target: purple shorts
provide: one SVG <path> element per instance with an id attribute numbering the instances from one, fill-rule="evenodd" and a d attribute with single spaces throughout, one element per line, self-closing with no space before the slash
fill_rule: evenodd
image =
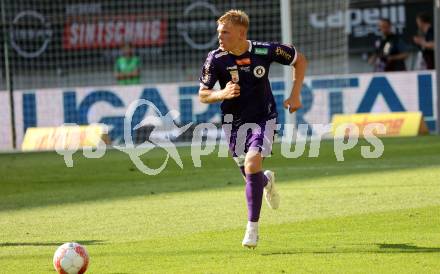
<path id="1" fill-rule="evenodd" d="M 247 152 L 251 150 L 255 150 L 261 153 L 263 157 L 267 157 L 271 154 L 273 141 L 276 128 L 276 118 L 258 123 L 248 123 L 243 125 L 238 128 L 232 128 L 229 139 L 226 130 L 225 133 L 226 137 L 229 141 L 229 149 L 234 159 L 239 166 L 243 166 L 245 156 Z"/>

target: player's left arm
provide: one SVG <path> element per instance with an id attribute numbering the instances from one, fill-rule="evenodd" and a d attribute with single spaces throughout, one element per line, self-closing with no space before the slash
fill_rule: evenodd
<path id="1" fill-rule="evenodd" d="M 283 102 L 284 108 L 289 109 L 290 114 L 294 112 L 302 107 L 300 96 L 301 91 L 307 66 L 307 61 L 303 54 L 297 51 L 295 47 L 291 45 L 275 43 L 270 43 L 270 52 L 269 57 L 271 62 L 276 62 L 283 65 L 289 65 L 294 67 L 293 72 L 293 78 L 294 80 L 290 96 Z"/>
<path id="2" fill-rule="evenodd" d="M 303 54 L 296 52 L 297 56 L 296 55 L 296 60 L 293 65 L 294 66 L 293 75 L 294 80 L 292 89 L 290 95 L 284 102 L 284 108 L 288 108 L 290 113 L 292 113 L 303 107 L 302 106 L 300 95 L 304 79 L 307 66 L 307 61 Z"/>

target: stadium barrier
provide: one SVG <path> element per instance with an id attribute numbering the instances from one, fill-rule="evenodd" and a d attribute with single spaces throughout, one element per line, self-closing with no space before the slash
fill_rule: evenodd
<path id="1" fill-rule="evenodd" d="M 72 126 L 50 127 L 29 128 L 26 130 L 21 149 L 24 151 L 49 150 L 62 150 L 75 149 L 87 147 L 92 148 L 96 148 L 102 144 L 111 144 L 107 134 L 108 128 L 104 125 L 90 125 L 88 126 Z"/>
<path id="2" fill-rule="evenodd" d="M 109 137 L 113 145 L 122 141 L 124 116 L 130 103 L 141 98 L 151 101 L 163 115 L 172 110 L 177 110 L 180 114 L 176 122 L 180 124 L 210 122 L 218 123 L 220 119 L 219 104 L 207 105 L 200 103 L 197 96 L 199 87 L 197 82 L 189 83 L 161 84 L 149 86 L 140 85 L 43 89 L 14 91 L 15 124 L 18 144 L 22 143 L 24 134 L 29 127 L 56 127 L 66 123 L 75 123 L 79 125 L 86 125 L 94 123 L 101 123 L 109 126 Z M 303 108 L 296 113 L 294 122 L 298 124 L 309 124 L 309 134 L 320 134 L 318 124 L 329 124 L 334 114 L 376 113 L 420 111 L 423 115 L 430 131 L 434 130 L 437 110 L 435 106 L 436 98 L 435 71 L 417 71 L 419 72 L 379 73 L 315 76 L 306 78 L 302 93 Z M 0 150 L 8 150 L 12 149 L 9 99 L 7 92 L 0 92 L 0 133 L 3 138 L 0 139 Z M 278 123 L 285 124 L 286 112 L 281 108 L 284 97 L 284 81 L 274 78 L 271 83 L 278 109 L 280 114 Z M 138 108 L 132 118 L 133 127 L 148 118 L 148 124 L 155 126 L 154 112 L 147 105 Z M 135 132 L 134 136 L 139 142 L 144 138 Z M 187 134 L 187 138 L 191 139 L 191 134 Z"/>
<path id="3" fill-rule="evenodd" d="M 367 135 L 374 135 L 382 137 L 406 137 L 428 134 L 428 129 L 421 112 L 393 112 L 395 113 L 351 114 L 337 114 L 333 116 L 332 123 L 332 130 L 334 137 L 338 138 L 354 135 L 361 137 L 365 137 Z M 379 129 L 376 124 L 383 126 L 385 130 L 383 134 L 378 133 Z M 335 130 L 341 126 L 345 126 L 345 132 L 341 130 L 337 131 Z M 368 126 L 372 127 L 368 130 L 365 130 Z"/>

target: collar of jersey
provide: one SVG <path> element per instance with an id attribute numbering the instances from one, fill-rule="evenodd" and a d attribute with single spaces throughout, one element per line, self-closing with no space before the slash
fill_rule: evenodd
<path id="1" fill-rule="evenodd" d="M 249 44 L 248 51 L 249 52 L 253 51 L 252 50 L 252 44 L 251 40 L 247 40 L 248 44 Z M 233 55 L 235 56 L 237 56 L 232 53 L 232 52 L 228 51 L 228 53 Z M 240 56 L 246 53 L 245 51 L 244 53 L 240 55 Z"/>

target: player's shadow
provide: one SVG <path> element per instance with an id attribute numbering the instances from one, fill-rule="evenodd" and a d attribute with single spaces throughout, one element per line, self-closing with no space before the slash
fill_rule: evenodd
<path id="1" fill-rule="evenodd" d="M 431 253 L 440 252 L 440 248 L 436 247 L 428 247 L 418 246 L 410 244 L 392 244 L 378 243 L 380 244 L 376 244 L 380 249 L 385 251 L 387 250 L 391 252 L 395 252 L 396 251 L 402 253 Z"/>
<path id="2" fill-rule="evenodd" d="M 362 247 L 343 247 L 339 248 L 335 247 L 330 248 L 326 248 L 322 250 L 304 249 L 267 253 L 260 254 L 264 256 L 285 255 L 306 254 L 335 254 L 358 253 L 440 253 L 440 247 L 429 247 L 417 246 L 412 244 L 408 244 L 404 243 L 398 244 L 374 243 L 376 244 L 366 246 L 361 244 Z"/>
<path id="3" fill-rule="evenodd" d="M 0 242 L 0 248 L 3 247 L 26 246 L 59 246 L 63 244 L 65 242 Z M 73 241 L 87 246 L 91 245 L 100 245 L 105 244 L 105 241 L 101 240 L 84 240 L 82 241 Z"/>

